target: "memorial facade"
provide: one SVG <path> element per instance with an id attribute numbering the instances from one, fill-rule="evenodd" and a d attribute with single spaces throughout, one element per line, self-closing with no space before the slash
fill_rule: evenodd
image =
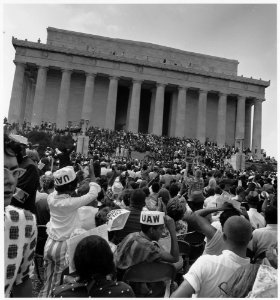
<path id="1" fill-rule="evenodd" d="M 25 120 L 33 126 L 40 125 L 42 121 L 56 123 L 57 128 L 63 129 L 69 124 L 85 123 L 90 126 L 112 129 L 118 129 L 161 135 L 197 138 L 203 143 L 207 138 L 211 141 L 216 141 L 219 146 L 227 144 L 252 148 L 253 153 L 259 154 L 261 150 L 262 103 L 265 99 L 265 88 L 271 85 L 269 81 L 246 78 L 237 74 L 238 61 L 180 50 L 148 43 L 109 38 L 48 27 L 47 44 L 13 38 L 12 42 L 16 51 L 14 62 L 16 66 L 9 110 L 8 121 L 21 123 Z"/>

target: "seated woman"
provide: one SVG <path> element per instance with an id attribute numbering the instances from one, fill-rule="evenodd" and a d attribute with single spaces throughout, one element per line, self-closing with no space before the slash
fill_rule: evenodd
<path id="1" fill-rule="evenodd" d="M 76 248 L 74 256 L 74 263 L 78 277 L 75 284 L 72 282 L 61 285 L 53 290 L 53 297 L 69 297 L 73 298 L 78 297 L 104 297 L 108 298 L 111 297 L 115 298 L 120 297 L 135 297 L 133 291 L 130 286 L 123 282 L 118 282 L 113 279 L 115 272 L 115 266 L 113 258 L 113 254 L 106 240 L 105 240 L 99 236 L 92 235 L 87 237 L 86 237 L 80 241 Z"/>

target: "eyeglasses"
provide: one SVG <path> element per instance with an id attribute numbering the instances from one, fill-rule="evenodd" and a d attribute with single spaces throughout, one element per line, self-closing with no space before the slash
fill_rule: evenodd
<path id="1" fill-rule="evenodd" d="M 6 168 L 4 168 L 4 174 L 7 173 L 10 175 L 14 176 L 12 177 L 20 178 L 26 171 L 26 170 L 22 168 L 18 168 L 11 170 L 10 170 Z"/>

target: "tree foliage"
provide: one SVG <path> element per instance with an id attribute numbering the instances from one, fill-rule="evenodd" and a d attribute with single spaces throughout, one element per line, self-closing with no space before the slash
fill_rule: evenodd
<path id="1" fill-rule="evenodd" d="M 33 144 L 39 144 L 38 151 L 40 157 L 42 156 L 47 146 L 48 147 L 52 147 L 52 137 L 48 134 L 44 132 L 40 131 L 32 131 L 27 134 L 28 141 L 32 143 Z"/>
<path id="2" fill-rule="evenodd" d="M 61 152 L 62 151 L 65 149 L 72 149 L 74 144 L 74 141 L 71 135 L 55 135 L 53 138 L 53 146 L 54 148 L 58 148 Z"/>

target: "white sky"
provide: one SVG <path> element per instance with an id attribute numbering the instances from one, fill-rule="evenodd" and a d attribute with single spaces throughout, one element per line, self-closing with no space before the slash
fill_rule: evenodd
<path id="1" fill-rule="evenodd" d="M 2 77 L 1 82 L 3 91 L 1 105 L 3 115 L 7 117 L 15 67 L 13 63 L 15 51 L 12 45 L 12 36 L 21 39 L 27 39 L 35 42 L 40 38 L 42 43 L 46 43 L 47 33 L 46 28 L 49 26 L 69 30 L 105 36 L 152 43 L 177 48 L 183 50 L 239 60 L 238 75 L 271 81 L 271 85 L 266 90 L 265 96 L 266 100 L 263 104 L 262 137 L 262 148 L 271 156 L 277 156 L 277 20 L 277 5 L 272 2 L 270 4 L 262 3 L 257 4 L 251 1 L 251 4 L 191 4 L 187 2 L 182 4 L 164 3 L 150 4 L 82 4 L 10 4 L 6 3 L 2 4 L 3 21 L 2 40 L 4 49 L 2 57 Z"/>

